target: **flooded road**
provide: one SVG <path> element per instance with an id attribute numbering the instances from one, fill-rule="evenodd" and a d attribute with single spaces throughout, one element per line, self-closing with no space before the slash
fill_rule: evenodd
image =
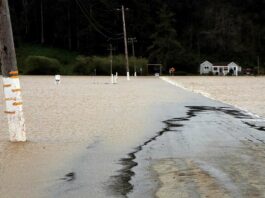
<path id="1" fill-rule="evenodd" d="M 195 106 L 187 106 L 187 112 L 185 117 L 180 117 L 174 118 L 164 121 L 165 128 L 130 154 L 133 166 L 130 170 L 134 173 L 130 181 L 130 185 L 133 190 L 127 191 L 128 197 L 140 197 L 144 194 L 147 197 L 265 197 L 265 184 L 264 180 L 265 176 L 264 166 L 265 160 L 265 139 L 264 128 L 265 124 L 264 120 L 254 118 L 249 115 L 229 107 Z"/>
<path id="2" fill-rule="evenodd" d="M 220 102 L 214 101 L 197 94 L 180 89 L 154 77 L 138 78 L 128 81 L 124 78 L 119 78 L 117 85 L 111 85 L 109 77 L 63 77 L 62 82 L 59 86 L 54 85 L 53 77 L 22 76 L 21 80 L 22 84 L 29 141 L 25 143 L 13 144 L 8 142 L 8 136 L 5 116 L 0 116 L 0 191 L 1 197 L 70 197 L 209 197 L 265 197 L 265 143 L 264 120 L 250 115 Z"/>

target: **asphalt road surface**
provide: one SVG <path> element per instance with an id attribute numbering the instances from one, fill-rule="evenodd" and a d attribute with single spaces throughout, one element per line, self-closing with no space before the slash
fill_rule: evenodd
<path id="1" fill-rule="evenodd" d="M 265 197 L 265 121 L 248 113 L 224 104 L 178 88 L 157 78 L 139 78 L 128 83 L 125 79 L 120 79 L 116 94 L 125 90 L 129 93 L 135 95 L 135 101 L 130 105 L 135 106 L 136 110 L 131 112 L 123 108 L 127 119 L 136 123 L 140 122 L 145 119 L 145 126 L 128 126 L 133 132 L 133 136 L 126 136 L 127 131 L 125 126 L 120 128 L 125 135 L 120 138 L 120 142 L 116 141 L 112 144 L 104 142 L 104 136 L 95 136 L 92 143 L 78 142 L 69 142 L 66 147 L 66 143 L 53 143 L 46 147 L 34 141 L 18 146 L 9 145 L 9 150 L 14 154 L 1 157 L 10 165 L 1 169 L 1 182 L 0 191 L 4 197 L 100 197 L 135 197 L 139 198 L 158 197 L 164 198 L 231 197 Z M 39 163 L 39 167 L 31 168 L 26 166 L 24 160 L 17 156 L 20 151 L 29 158 L 37 147 L 44 148 L 44 154 L 38 152 L 40 159 L 47 158 L 46 163 Z M 75 152 L 66 158 L 60 157 L 64 164 L 50 166 L 48 170 L 40 168 L 49 164 L 49 156 L 53 153 L 60 153 L 56 156 L 63 156 Z M 21 170 L 25 170 L 18 185 L 14 186 L 15 178 L 12 174 L 19 163 L 24 164 Z M 152 102 L 151 108 L 145 109 L 140 104 Z M 124 119 L 117 117 L 113 122 L 118 119 L 121 126 Z M 30 191 L 25 190 L 26 186 L 33 186 Z M 33 176 L 27 173 L 32 170 L 36 172 Z M 22 178 L 27 185 L 20 185 Z M 88 119 L 88 123 L 92 124 L 94 120 Z M 112 86 L 104 83 L 103 87 Z M 131 137 L 135 137 L 135 141 L 131 141 Z M 119 130 L 115 127 L 109 130 Z M 42 179 L 38 179 L 37 172 Z M 107 90 L 113 93 L 115 90 Z M 34 160 L 30 162 L 34 164 Z"/>

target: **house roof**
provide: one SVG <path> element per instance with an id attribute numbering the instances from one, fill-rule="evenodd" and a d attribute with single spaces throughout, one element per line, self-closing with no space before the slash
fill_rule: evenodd
<path id="1" fill-rule="evenodd" d="M 227 66 L 232 63 L 233 63 L 240 67 L 240 65 L 236 62 L 231 61 L 233 62 L 216 62 L 212 63 L 206 60 L 206 62 L 205 60 L 202 64 L 201 62 L 201 65 L 207 63 L 211 64 L 213 66 Z"/>
<path id="2" fill-rule="evenodd" d="M 217 62 L 212 64 L 214 65 L 212 66 L 228 66 L 228 64 L 232 63 L 230 62 Z"/>
<path id="3" fill-rule="evenodd" d="M 227 66 L 232 63 L 236 64 L 238 66 L 240 65 L 236 62 L 217 62 L 212 64 L 214 65 L 212 66 Z"/>
<path id="4" fill-rule="evenodd" d="M 201 64 L 207 63 L 212 64 L 212 63 L 206 60 L 207 61 L 202 62 Z"/>

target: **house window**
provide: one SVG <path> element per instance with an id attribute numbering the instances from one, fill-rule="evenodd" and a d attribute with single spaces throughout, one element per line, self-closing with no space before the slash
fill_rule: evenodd
<path id="1" fill-rule="evenodd" d="M 205 67 L 205 69 L 209 69 L 209 67 Z"/>
<path id="2" fill-rule="evenodd" d="M 224 71 L 228 71 L 228 67 L 224 67 Z"/>
<path id="3" fill-rule="evenodd" d="M 213 70 L 216 71 L 218 70 L 217 67 L 214 67 Z"/>

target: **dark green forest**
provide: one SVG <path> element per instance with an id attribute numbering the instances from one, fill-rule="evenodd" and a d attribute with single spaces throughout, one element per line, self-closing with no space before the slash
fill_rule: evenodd
<path id="1" fill-rule="evenodd" d="M 126 6 L 126 24 L 128 37 L 134 37 L 138 40 L 135 44 L 135 57 L 148 59 L 148 63 L 162 63 L 166 69 L 173 66 L 180 72 L 197 73 L 200 62 L 207 60 L 214 62 L 233 61 L 237 62 L 244 67 L 256 67 L 258 57 L 262 68 L 265 64 L 265 0 L 157 0 L 132 0 L 128 1 L 108 0 L 9 0 L 10 9 L 16 46 L 19 52 L 26 45 L 31 45 L 70 51 L 76 54 L 81 54 L 85 57 L 108 56 L 110 42 L 115 49 L 114 54 L 118 55 L 124 53 L 122 21 L 121 9 L 121 5 Z M 133 54 L 129 43 L 129 56 Z M 66 65 L 72 63 L 69 61 Z"/>

